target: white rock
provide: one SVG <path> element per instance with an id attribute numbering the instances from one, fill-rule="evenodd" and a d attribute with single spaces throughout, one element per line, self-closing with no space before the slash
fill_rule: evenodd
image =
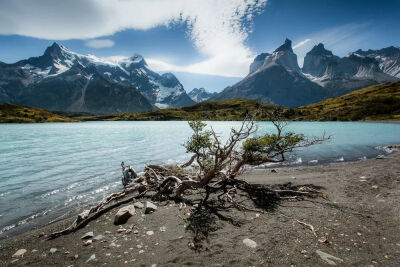
<path id="1" fill-rule="evenodd" d="M 88 260 L 85 262 L 89 262 L 95 260 L 96 258 L 95 254 L 92 254 Z"/>
<path id="2" fill-rule="evenodd" d="M 134 205 L 129 205 L 119 209 L 119 210 L 116 214 L 114 220 L 114 224 L 116 224 L 116 225 L 125 223 L 129 218 L 135 214 L 135 209 Z"/>
<path id="3" fill-rule="evenodd" d="M 50 250 L 50 254 L 51 252 L 52 254 L 57 252 L 58 251 L 57 248 L 51 248 Z"/>
<path id="4" fill-rule="evenodd" d="M 154 232 L 152 231 L 147 231 L 146 234 L 150 236 L 154 234 Z"/>
<path id="5" fill-rule="evenodd" d="M 94 234 L 92 231 L 90 232 L 88 232 L 84 234 L 81 238 L 82 239 L 88 239 L 93 238 Z"/>
<path id="6" fill-rule="evenodd" d="M 334 261 L 343 262 L 343 260 L 341 259 L 324 252 L 320 251 L 321 250 L 316 250 L 317 255 L 319 255 L 322 260 L 323 260 L 330 265 L 336 265 L 336 262 Z"/>
<path id="7" fill-rule="evenodd" d="M 157 210 L 157 206 L 151 202 L 150 201 L 146 201 L 144 206 L 145 208 L 145 214 L 148 214 Z"/>
<path id="8" fill-rule="evenodd" d="M 248 238 L 247 238 L 243 240 L 243 243 L 247 246 L 251 248 L 255 248 L 257 247 L 257 243 L 254 241 Z"/>
<path id="9" fill-rule="evenodd" d="M 144 208 L 144 204 L 140 202 L 136 202 L 133 204 L 135 208 L 142 209 Z"/>
<path id="10" fill-rule="evenodd" d="M 165 232 L 166 231 L 166 227 L 164 226 L 163 226 L 158 229 L 162 232 Z"/>
<path id="11" fill-rule="evenodd" d="M 12 256 L 12 257 L 16 258 L 14 257 L 19 257 L 24 255 L 27 251 L 26 249 L 20 249 L 16 251 Z"/>

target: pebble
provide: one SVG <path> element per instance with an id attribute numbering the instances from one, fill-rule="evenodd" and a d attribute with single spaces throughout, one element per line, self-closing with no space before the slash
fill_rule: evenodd
<path id="1" fill-rule="evenodd" d="M 251 248 L 255 248 L 257 247 L 257 243 L 254 241 L 248 238 L 247 238 L 243 240 L 243 243 L 247 246 Z"/>
<path id="2" fill-rule="evenodd" d="M 316 254 L 324 261 L 330 265 L 336 265 L 336 263 L 335 261 L 339 262 L 343 262 L 343 260 L 339 258 L 324 252 L 320 250 L 316 250 Z"/>
<path id="3" fill-rule="evenodd" d="M 144 250 L 141 250 L 137 253 L 141 254 L 145 252 Z"/>
<path id="4" fill-rule="evenodd" d="M 27 251 L 26 249 L 20 249 L 16 251 L 12 256 L 12 257 L 16 258 L 14 257 L 19 257 L 24 255 Z"/>
<path id="5" fill-rule="evenodd" d="M 91 245 L 93 241 L 91 239 L 86 241 L 82 244 L 85 246 Z"/>
<path id="6" fill-rule="evenodd" d="M 77 254 L 73 256 L 75 257 L 74 258 L 75 260 L 79 258 L 79 255 Z"/>
<path id="7" fill-rule="evenodd" d="M 50 253 L 54 254 L 55 253 L 58 251 L 57 248 L 51 248 L 50 251 Z"/>
<path id="8" fill-rule="evenodd" d="M 39 250 L 34 249 L 30 252 L 34 253 L 38 251 Z"/>
<path id="9" fill-rule="evenodd" d="M 164 226 L 163 226 L 158 229 L 162 232 L 165 232 L 166 231 L 166 227 Z"/>
<path id="10" fill-rule="evenodd" d="M 371 188 L 376 189 L 379 187 L 377 185 L 373 185 L 372 187 L 371 185 Z"/>
<path id="11" fill-rule="evenodd" d="M 119 233 L 126 232 L 126 229 L 122 228 L 121 228 L 116 231 Z"/>
<path id="12" fill-rule="evenodd" d="M 98 241 L 103 239 L 105 237 L 102 235 L 98 235 L 92 239 L 94 240 L 92 241 Z"/>
<path id="13" fill-rule="evenodd" d="M 147 231 L 146 234 L 150 236 L 154 234 L 154 232 L 152 231 Z"/>
<path id="14" fill-rule="evenodd" d="M 94 234 L 92 231 L 90 232 L 88 232 L 84 234 L 81 238 L 82 239 L 89 239 L 93 238 Z"/>
<path id="15" fill-rule="evenodd" d="M 87 259 L 86 263 L 92 261 L 96 259 L 96 258 L 95 254 L 92 254 L 88 260 Z"/>
<path id="16" fill-rule="evenodd" d="M 134 234 L 138 234 L 139 233 L 138 230 L 134 230 L 133 232 Z"/>

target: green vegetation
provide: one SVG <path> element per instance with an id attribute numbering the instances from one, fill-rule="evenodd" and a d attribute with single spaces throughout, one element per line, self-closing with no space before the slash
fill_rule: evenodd
<path id="1" fill-rule="evenodd" d="M 332 121 L 338 120 L 343 121 L 374 120 L 400 120 L 400 82 L 394 82 L 392 83 L 386 83 L 364 88 L 339 97 L 328 99 L 324 101 L 306 106 L 285 111 L 287 117 L 296 120 L 309 120 Z"/>
<path id="2" fill-rule="evenodd" d="M 67 117 L 60 116 L 51 112 L 41 109 L 12 104 L 0 103 L 0 123 L 30 123 L 37 122 L 35 123 L 42 122 L 68 122 L 77 121 Z"/>
<path id="3" fill-rule="evenodd" d="M 165 109 L 148 112 L 130 114 L 125 113 L 109 115 L 76 117 L 77 119 L 86 120 L 190 120 L 212 120 L 217 121 L 242 120 L 245 114 L 249 112 L 253 112 L 261 108 L 264 110 L 272 110 L 277 108 L 277 106 L 266 103 L 262 103 L 251 100 L 231 100 L 220 102 L 202 102 L 188 107 L 169 109 Z"/>

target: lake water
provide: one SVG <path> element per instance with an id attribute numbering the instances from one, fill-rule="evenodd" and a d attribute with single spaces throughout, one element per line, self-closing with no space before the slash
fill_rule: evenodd
<path id="1" fill-rule="evenodd" d="M 78 209 L 82 209 L 114 191 L 122 189 L 121 181 L 121 160 L 133 166 L 137 171 L 141 171 L 146 164 L 156 164 L 182 162 L 188 158 L 182 145 L 191 132 L 186 122 L 95 122 L 73 123 L 19 124 L 0 124 L 0 237 L 65 216 Z M 333 138 L 330 142 L 303 149 L 290 156 L 290 165 L 300 165 L 327 164 L 342 161 L 360 160 L 387 153 L 381 146 L 393 143 L 400 143 L 400 124 L 348 122 L 294 122 L 289 125 L 288 129 L 310 136 L 321 136 L 324 131 Z M 230 128 L 239 126 L 240 122 L 210 122 L 214 129 L 223 136 Z M 259 124 L 259 133 L 273 130 L 271 123 L 263 122 Z"/>

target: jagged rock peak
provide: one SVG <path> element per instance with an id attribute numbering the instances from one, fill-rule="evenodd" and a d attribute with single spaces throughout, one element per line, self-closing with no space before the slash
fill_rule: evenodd
<path id="1" fill-rule="evenodd" d="M 320 43 L 319 44 L 314 46 L 307 54 L 314 55 L 326 55 L 331 56 L 333 55 L 331 51 L 326 49 L 325 50 L 324 44 Z"/>
<path id="2" fill-rule="evenodd" d="M 138 64 L 143 66 L 147 66 L 147 63 L 142 55 L 136 53 L 131 57 L 130 58 L 131 62 L 135 64 Z"/>
<path id="3" fill-rule="evenodd" d="M 278 52 L 281 51 L 286 52 L 284 51 L 289 51 L 293 53 L 292 45 L 292 41 L 287 38 L 286 37 L 285 43 L 278 47 L 274 52 Z"/>

